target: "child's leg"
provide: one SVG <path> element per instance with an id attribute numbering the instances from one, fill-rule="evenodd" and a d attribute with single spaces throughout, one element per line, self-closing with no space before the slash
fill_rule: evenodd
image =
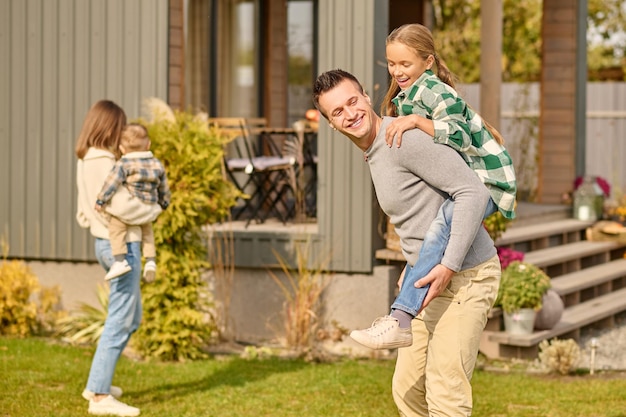
<path id="1" fill-rule="evenodd" d="M 155 260 L 156 256 L 156 251 L 153 231 L 151 222 L 141 225 L 142 237 L 142 253 L 145 258 L 149 260 Z"/>
<path id="2" fill-rule="evenodd" d="M 127 229 L 127 225 L 116 217 L 112 216 L 111 215 L 108 228 L 109 234 L 109 238 L 111 246 L 112 253 L 116 261 L 123 261 L 127 253 L 126 237 Z"/>
<path id="3" fill-rule="evenodd" d="M 427 232 L 420 251 L 418 260 L 413 267 L 407 264 L 404 279 L 398 296 L 392 306 L 392 310 L 399 310 L 408 314 L 412 317 L 416 316 L 422 305 L 430 285 L 420 288 L 415 288 L 414 285 L 418 280 L 428 274 L 436 265 L 440 263 L 448 243 L 449 239 L 454 204 L 453 200 L 449 199 L 442 204 L 436 217 Z"/>
<path id="4" fill-rule="evenodd" d="M 130 271 L 131 267 L 126 260 L 127 248 L 126 239 L 127 225 L 116 217 L 111 216 L 108 227 L 109 235 L 109 239 L 111 247 L 111 253 L 113 254 L 115 261 L 110 267 L 105 276 L 105 280 L 110 280 L 120 276 Z"/>
<path id="5" fill-rule="evenodd" d="M 490 198 L 487 205 L 485 213 L 483 219 L 484 219 L 498 211 L 498 208 L 492 198 Z"/>

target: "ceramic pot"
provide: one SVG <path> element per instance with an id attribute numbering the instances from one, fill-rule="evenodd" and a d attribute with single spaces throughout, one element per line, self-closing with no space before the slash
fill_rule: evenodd
<path id="1" fill-rule="evenodd" d="M 563 301 L 557 292 L 550 288 L 543 297 L 542 302 L 542 309 L 537 312 L 534 328 L 538 330 L 551 330 L 560 320 L 564 310 L 564 305 Z"/>
<path id="2" fill-rule="evenodd" d="M 512 334 L 531 334 L 534 328 L 536 313 L 534 309 L 525 308 L 509 313 L 504 312 L 504 323 L 506 332 Z"/>

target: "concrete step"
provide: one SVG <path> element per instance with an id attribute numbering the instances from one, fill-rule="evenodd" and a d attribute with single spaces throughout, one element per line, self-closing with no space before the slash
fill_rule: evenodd
<path id="1" fill-rule="evenodd" d="M 533 251 L 525 254 L 524 261 L 531 263 L 541 268 L 546 268 L 553 265 L 562 264 L 573 260 L 577 260 L 594 256 L 599 255 L 607 254 L 621 246 L 615 242 L 580 241 Z"/>
<path id="2" fill-rule="evenodd" d="M 622 258 L 601 264 L 578 271 L 562 275 L 551 280 L 552 287 L 560 296 L 564 297 L 577 292 L 613 281 L 613 280 L 626 277 L 626 259 Z"/>
<path id="3" fill-rule="evenodd" d="M 489 341 L 511 346 L 528 347 L 534 347 L 544 340 L 556 337 L 574 331 L 618 313 L 626 310 L 626 288 L 623 288 L 595 298 L 591 300 L 566 308 L 560 321 L 552 329 L 548 330 L 536 331 L 531 334 L 523 335 L 511 334 L 503 331 L 497 332 L 488 332 L 487 336 Z"/>
<path id="4" fill-rule="evenodd" d="M 545 244 L 533 245 L 531 244 L 526 246 L 534 246 L 530 249 L 541 249 L 549 246 L 550 242 L 556 242 L 556 244 L 561 244 L 580 240 L 584 235 L 584 230 L 593 224 L 593 222 L 576 220 L 576 219 L 566 218 L 553 221 L 547 221 L 522 227 L 518 226 L 508 228 L 496 242 L 496 246 L 514 247 L 514 245 L 518 245 L 535 241 L 542 241 L 546 240 Z"/>

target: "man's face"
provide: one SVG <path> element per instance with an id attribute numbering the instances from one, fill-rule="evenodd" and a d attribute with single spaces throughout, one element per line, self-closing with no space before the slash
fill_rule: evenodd
<path id="1" fill-rule="evenodd" d="M 361 145 L 363 139 L 375 137 L 373 115 L 373 110 L 371 106 L 369 97 L 360 91 L 359 87 L 351 80 L 344 80 L 334 88 L 319 96 L 319 106 L 323 113 L 327 116 L 331 126 L 350 138 L 358 145 Z"/>

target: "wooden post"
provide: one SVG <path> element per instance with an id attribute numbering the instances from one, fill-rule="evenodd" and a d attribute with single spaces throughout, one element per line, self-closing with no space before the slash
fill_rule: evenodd
<path id="1" fill-rule="evenodd" d="M 502 72 L 502 21 L 503 17 L 502 4 L 502 0 L 483 0 L 481 3 L 481 47 L 480 70 L 480 113 L 482 117 L 498 130 L 500 122 L 500 96 Z"/>

